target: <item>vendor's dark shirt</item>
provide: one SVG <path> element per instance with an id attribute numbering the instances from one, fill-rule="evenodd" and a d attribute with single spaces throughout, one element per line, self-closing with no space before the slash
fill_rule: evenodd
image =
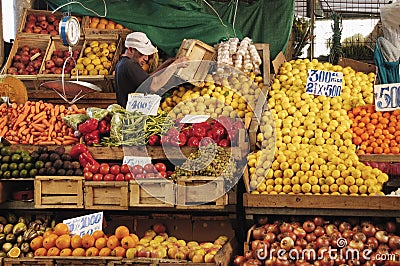
<path id="1" fill-rule="evenodd" d="M 140 85 L 149 77 L 148 73 L 143 70 L 139 63 L 132 59 L 126 56 L 121 57 L 116 66 L 115 75 L 116 91 L 117 103 L 123 107 L 126 108 L 128 98 L 128 94 L 135 92 Z"/>

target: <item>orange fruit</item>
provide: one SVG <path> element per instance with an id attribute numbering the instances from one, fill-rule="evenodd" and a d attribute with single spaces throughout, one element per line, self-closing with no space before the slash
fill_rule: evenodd
<path id="1" fill-rule="evenodd" d="M 45 238 L 52 234 L 54 234 L 54 231 L 52 230 L 48 230 L 43 233 L 43 238 Z"/>
<path id="2" fill-rule="evenodd" d="M 98 23 L 96 22 L 90 22 L 89 27 L 90 28 L 94 29 L 97 28 Z"/>
<path id="3" fill-rule="evenodd" d="M 54 233 L 59 236 L 64 235 L 69 235 L 70 233 L 70 231 L 68 225 L 67 225 L 63 223 L 58 223 L 54 228 Z"/>
<path id="4" fill-rule="evenodd" d="M 136 245 L 139 244 L 139 238 L 136 234 L 132 233 L 130 235 L 133 239 L 135 241 Z"/>
<path id="5" fill-rule="evenodd" d="M 35 251 L 36 250 L 42 247 L 43 247 L 43 236 L 39 236 L 35 237 L 35 238 L 31 240 L 30 245 L 31 249 Z"/>
<path id="6" fill-rule="evenodd" d="M 102 257 L 106 256 L 110 256 L 112 251 L 111 249 L 107 247 L 103 247 L 102 250 L 101 248 L 98 255 Z"/>
<path id="7" fill-rule="evenodd" d="M 400 152 L 400 151 L 399 147 L 395 146 L 394 146 L 390 148 L 391 152 L 391 153 L 395 154 L 399 154 Z"/>
<path id="8" fill-rule="evenodd" d="M 96 30 L 97 29 L 105 29 L 106 28 L 106 24 L 102 23 L 101 23 L 97 24 Z"/>
<path id="9" fill-rule="evenodd" d="M 125 27 L 124 26 L 120 24 L 116 24 L 115 27 L 115 29 L 124 29 Z"/>
<path id="10" fill-rule="evenodd" d="M 92 235 L 95 239 L 96 240 L 99 238 L 101 238 L 105 236 L 104 232 L 101 230 L 97 230 L 93 232 Z"/>
<path id="11" fill-rule="evenodd" d="M 112 256 L 121 257 L 125 257 L 126 251 L 126 249 L 120 246 L 118 246 L 114 248 L 111 253 Z"/>
<path id="12" fill-rule="evenodd" d="M 382 154 L 383 153 L 383 149 L 382 148 L 378 146 L 379 147 L 375 147 L 373 151 L 375 155 L 376 154 Z"/>
<path id="13" fill-rule="evenodd" d="M 126 237 L 122 238 L 121 242 L 121 246 L 126 249 L 135 247 L 137 243 L 135 241 L 133 238 L 134 237 L 128 236 L 124 236 Z"/>
<path id="14" fill-rule="evenodd" d="M 99 24 L 100 23 L 107 25 L 109 22 L 109 20 L 105 18 L 100 18 Z"/>
<path id="15" fill-rule="evenodd" d="M 55 247 L 51 247 L 47 252 L 47 256 L 59 256 L 60 254 L 60 249 L 54 246 Z"/>
<path id="16" fill-rule="evenodd" d="M 58 237 L 56 241 L 56 245 L 60 250 L 65 249 L 70 247 L 71 241 L 71 237 L 68 235 L 62 235 Z"/>
<path id="17" fill-rule="evenodd" d="M 91 17 L 90 22 L 92 22 L 99 23 L 100 19 L 101 18 L 95 17 Z"/>
<path id="18" fill-rule="evenodd" d="M 80 236 L 79 235 L 75 235 L 71 237 L 71 245 L 72 249 L 74 249 L 82 247 L 82 240 Z"/>
<path id="19" fill-rule="evenodd" d="M 358 137 L 353 138 L 353 142 L 355 145 L 359 145 L 363 142 L 362 141 L 361 137 L 357 136 Z"/>
<path id="20" fill-rule="evenodd" d="M 79 248 L 74 249 L 72 252 L 72 256 L 85 256 L 85 249 L 79 247 Z"/>
<path id="21" fill-rule="evenodd" d="M 120 240 L 114 235 L 113 235 L 109 237 L 107 241 L 107 247 L 113 250 L 116 247 L 120 245 Z"/>
<path id="22" fill-rule="evenodd" d="M 105 247 L 107 247 L 107 240 L 105 238 L 101 237 L 101 238 L 96 239 L 95 243 L 95 247 L 100 250 Z"/>
<path id="23" fill-rule="evenodd" d="M 95 243 L 95 239 L 92 235 L 86 234 L 82 236 L 82 247 L 87 249 L 88 248 L 93 247 Z"/>
<path id="24" fill-rule="evenodd" d="M 72 249 L 68 248 L 65 248 L 60 251 L 60 256 L 71 256 L 72 254 Z"/>
<path id="25" fill-rule="evenodd" d="M 106 26 L 106 29 L 115 29 L 115 25 L 113 24 L 108 23 Z"/>
<path id="26" fill-rule="evenodd" d="M 41 247 L 37 249 L 36 249 L 34 253 L 35 258 L 37 256 L 46 256 L 47 254 L 47 249 L 43 248 L 45 247 Z"/>
<path id="27" fill-rule="evenodd" d="M 43 247 L 47 249 L 48 250 L 56 245 L 56 241 L 58 237 L 58 236 L 54 234 L 50 234 L 49 236 L 43 239 Z"/>
<path id="28" fill-rule="evenodd" d="M 99 252 L 99 250 L 95 247 L 89 247 L 86 251 L 86 256 L 89 257 L 98 256 Z"/>
<path id="29" fill-rule="evenodd" d="M 128 228 L 126 226 L 120 225 L 122 226 L 118 226 L 115 230 L 115 236 L 119 239 L 121 239 L 126 236 L 129 236 L 130 233 Z"/>

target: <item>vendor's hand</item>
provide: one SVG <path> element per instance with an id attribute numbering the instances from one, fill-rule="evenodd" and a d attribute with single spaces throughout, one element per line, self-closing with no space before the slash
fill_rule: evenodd
<path id="1" fill-rule="evenodd" d="M 172 63 L 172 65 L 176 65 L 177 68 L 185 68 L 189 66 L 189 58 L 187 57 L 181 57 L 177 59 Z"/>

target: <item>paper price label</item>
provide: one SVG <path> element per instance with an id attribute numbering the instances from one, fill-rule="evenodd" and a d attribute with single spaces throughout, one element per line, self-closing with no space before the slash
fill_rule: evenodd
<path id="1" fill-rule="evenodd" d="M 332 97 L 340 96 L 341 94 L 343 74 L 342 72 L 334 72 L 318 70 L 312 70 L 308 70 L 308 74 L 306 88 L 306 92 L 310 94 L 327 96 Z"/>
<path id="2" fill-rule="evenodd" d="M 91 235 L 94 231 L 98 230 L 102 230 L 103 216 L 103 212 L 97 212 L 99 213 L 95 213 L 87 215 L 69 219 L 63 221 L 63 223 L 68 225 L 71 234 L 73 235 L 77 235 L 84 236 L 82 235 L 87 234 Z"/>
<path id="3" fill-rule="evenodd" d="M 123 164 L 126 164 L 130 166 L 140 165 L 143 166 L 149 163 L 151 163 L 151 157 L 146 157 L 128 156 L 124 156 L 123 160 Z"/>
<path id="4" fill-rule="evenodd" d="M 136 93 L 132 93 L 128 95 L 128 99 L 126 109 L 129 112 L 137 111 L 142 113 L 146 115 L 157 115 L 158 108 L 160 104 L 161 100 L 161 96 L 153 94 L 147 95 L 140 94 Z"/>
<path id="5" fill-rule="evenodd" d="M 394 110 L 399 109 L 400 105 L 400 83 L 393 83 L 391 84 L 385 84 L 375 85 L 374 88 L 374 94 L 376 111 L 390 111 Z"/>

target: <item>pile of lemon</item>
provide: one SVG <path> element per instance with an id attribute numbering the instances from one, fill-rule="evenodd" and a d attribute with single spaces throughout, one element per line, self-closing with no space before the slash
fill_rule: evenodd
<path id="1" fill-rule="evenodd" d="M 297 59 L 283 64 L 271 87 L 269 94 L 268 105 L 271 109 L 264 112 L 260 127 L 260 132 L 257 137 L 261 150 L 248 156 L 248 163 L 250 174 L 250 188 L 254 194 L 315 194 L 348 195 L 384 195 L 382 188 L 383 184 L 388 181 L 388 175 L 378 169 L 367 166 L 359 161 L 356 151 L 356 146 L 352 142 L 351 120 L 347 115 L 347 111 L 354 107 L 373 103 L 373 82 L 375 78 L 374 73 L 367 74 L 355 71 L 351 68 L 319 62 L 315 59 L 311 61 L 307 59 Z M 305 93 L 308 69 L 314 69 L 339 72 L 343 72 L 343 79 L 341 95 L 336 97 L 321 96 Z"/>
<path id="2" fill-rule="evenodd" d="M 78 59 L 75 68 L 71 70 L 71 75 L 76 75 L 76 71 L 80 75 L 108 75 L 112 66 L 112 61 L 117 48 L 115 41 L 110 43 L 105 42 L 91 41 L 88 46 L 84 48 L 83 52 L 83 56 Z"/>
<path id="3" fill-rule="evenodd" d="M 225 116 L 233 118 L 238 117 L 251 119 L 260 93 L 264 85 L 261 76 L 257 76 L 253 73 L 246 74 L 242 73 L 236 73 L 225 75 L 223 73 L 207 74 L 204 82 L 190 89 L 181 86 L 172 92 L 172 95 L 164 99 L 160 106 L 163 111 L 168 111 L 173 118 L 181 118 L 188 114 L 210 115 L 213 119 L 220 116 Z"/>

